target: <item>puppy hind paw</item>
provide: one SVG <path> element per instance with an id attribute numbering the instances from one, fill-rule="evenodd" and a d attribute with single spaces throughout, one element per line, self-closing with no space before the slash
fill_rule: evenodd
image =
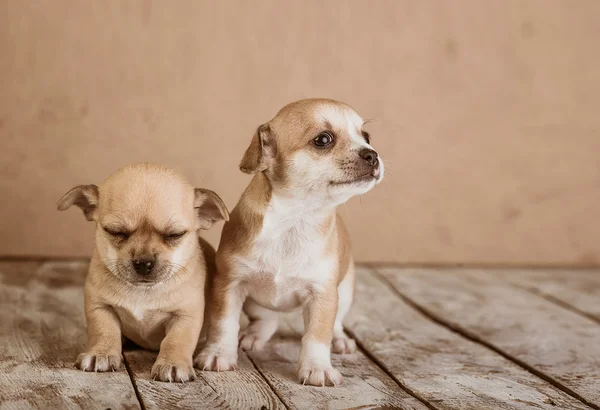
<path id="1" fill-rule="evenodd" d="M 241 333 L 239 340 L 239 346 L 242 350 L 247 351 L 255 351 L 262 350 L 267 340 L 265 340 L 258 335 L 253 333 Z"/>
<path id="2" fill-rule="evenodd" d="M 218 352 L 204 350 L 198 354 L 194 360 L 194 367 L 204 371 L 226 371 L 235 370 L 237 362 L 237 352 L 234 353 Z"/>
<path id="3" fill-rule="evenodd" d="M 346 336 L 334 338 L 332 342 L 332 352 L 338 354 L 350 354 L 356 352 L 357 349 L 356 342 L 352 339 Z"/>
<path id="4" fill-rule="evenodd" d="M 191 364 L 177 363 L 170 363 L 167 361 L 156 361 L 152 367 L 151 372 L 151 379 L 166 382 L 175 382 L 182 383 L 195 380 L 196 374 Z"/>
<path id="5" fill-rule="evenodd" d="M 120 354 L 115 354 L 95 353 L 89 352 L 91 353 L 83 353 L 78 356 L 75 366 L 82 371 L 91 372 L 100 372 L 115 371 L 119 370 L 121 364 L 122 358 Z"/>

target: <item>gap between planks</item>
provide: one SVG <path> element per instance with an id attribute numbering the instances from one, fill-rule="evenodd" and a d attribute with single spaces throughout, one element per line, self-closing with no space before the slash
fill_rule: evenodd
<path id="1" fill-rule="evenodd" d="M 278 393 L 288 408 L 293 409 L 346 409 L 379 408 L 424 410 L 431 408 L 404 390 L 375 363 L 361 351 L 348 355 L 332 355 L 332 364 L 345 376 L 342 385 L 335 387 L 322 387 L 304 386 L 298 383 L 295 376 L 303 326 L 300 312 L 281 313 L 278 333 L 265 347 L 263 351 L 249 351 L 248 356 L 259 371 L 268 381 L 273 390 Z"/>
<path id="2" fill-rule="evenodd" d="M 585 410 L 589 407 L 498 354 L 436 323 L 404 301 L 368 269 L 357 269 L 356 297 L 354 305 L 345 321 L 346 326 L 358 337 L 366 349 L 383 364 L 400 381 L 437 408 L 446 409 L 479 410 L 485 408 L 523 410 L 534 407 L 541 409 L 567 408 Z"/>
<path id="3" fill-rule="evenodd" d="M 377 268 L 369 264 L 365 266 L 386 286 L 403 301 L 432 321 L 459 335 L 464 338 L 487 348 L 493 351 L 508 360 L 514 363 L 535 376 L 538 377 L 586 405 L 596 410 L 600 410 L 600 406 L 591 402 L 573 390 L 554 378 L 538 370 L 534 367 L 524 361 L 519 359 L 491 343 L 481 338 L 474 333 L 437 315 L 397 289 L 384 275 L 379 272 Z M 562 302 L 559 306 L 564 307 Z M 530 291 L 530 293 L 536 294 Z"/>
<path id="4" fill-rule="evenodd" d="M 403 390 L 408 394 L 412 396 L 418 400 L 431 410 L 439 410 L 435 407 L 424 398 L 423 397 L 400 381 L 384 364 L 381 360 L 380 360 L 368 350 L 356 334 L 348 327 L 344 326 L 344 330 L 356 343 L 359 350 L 376 365 L 386 374 Z"/>
<path id="5" fill-rule="evenodd" d="M 551 295 L 542 292 L 536 289 L 517 285 L 518 284 L 509 283 L 510 285 L 515 287 L 526 291 L 534 295 L 552 303 L 562 308 L 570 311 L 594 322 L 600 325 L 600 319 L 591 314 L 581 310 L 574 306 L 570 305 L 570 304 Z"/>
<path id="6" fill-rule="evenodd" d="M 600 276 L 600 271 L 590 269 L 573 271 L 567 271 L 562 270 L 541 270 L 523 275 L 521 271 L 503 270 L 497 271 L 499 279 L 511 286 L 526 291 L 579 315 L 591 320 L 600 325 L 600 310 L 597 303 L 600 290 L 600 281 L 591 279 Z M 565 286 L 566 282 L 570 286 Z"/>
<path id="7" fill-rule="evenodd" d="M 140 392 L 136 383 L 133 372 L 127 359 L 123 353 L 120 355 L 122 356 L 123 364 L 127 372 L 133 388 L 137 399 L 139 403 L 141 410 L 146 410 L 146 407 L 143 400 Z"/>
<path id="8" fill-rule="evenodd" d="M 268 379 L 263 372 L 257 365 L 250 355 L 246 355 L 251 364 L 253 365 L 255 369 L 263 379 L 267 385 L 271 388 L 272 392 L 277 396 L 281 403 L 287 410 L 291 410 L 291 409 L 284 399 L 280 394 L 274 387 L 272 383 Z"/>

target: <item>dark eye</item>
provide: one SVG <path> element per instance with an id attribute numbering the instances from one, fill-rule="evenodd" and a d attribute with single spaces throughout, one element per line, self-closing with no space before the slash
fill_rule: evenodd
<path id="1" fill-rule="evenodd" d="M 365 140 L 368 143 L 366 144 L 370 144 L 370 136 L 368 132 L 364 131 L 362 131 L 362 135 Z"/>
<path id="2" fill-rule="evenodd" d="M 321 132 L 318 136 L 313 139 L 313 144 L 318 147 L 326 147 L 330 145 L 333 141 L 334 140 L 333 135 L 329 132 Z"/>
<path id="3" fill-rule="evenodd" d="M 174 233 L 165 235 L 164 238 L 167 241 L 175 241 L 180 239 L 188 232 L 184 231 L 182 232 Z"/>
<path id="4" fill-rule="evenodd" d="M 126 240 L 129 238 L 130 234 L 126 232 L 121 231 L 117 231 L 105 228 L 103 228 L 109 235 L 116 239 L 122 240 Z"/>

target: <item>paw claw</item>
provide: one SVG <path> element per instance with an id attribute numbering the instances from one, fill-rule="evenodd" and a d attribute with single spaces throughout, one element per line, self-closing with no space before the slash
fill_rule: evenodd
<path id="1" fill-rule="evenodd" d="M 206 348 L 194 359 L 194 366 L 198 368 L 202 368 L 203 371 L 228 371 L 236 369 L 237 357 L 237 351 L 231 352 L 225 352 L 218 349 Z"/>
<path id="2" fill-rule="evenodd" d="M 151 374 L 152 379 L 155 380 L 172 383 L 173 382 L 178 382 L 185 383 L 183 382 L 194 380 L 195 373 L 191 364 L 181 360 L 157 359 L 157 360 L 152 367 Z"/>
<path id="3" fill-rule="evenodd" d="M 330 386 L 336 386 L 342 383 L 343 379 L 339 371 L 332 367 L 309 366 L 307 367 L 301 367 L 298 372 L 298 377 L 302 384 L 321 387 Z"/>
<path id="4" fill-rule="evenodd" d="M 83 371 L 90 372 L 101 372 L 114 371 L 118 370 L 121 364 L 121 357 L 120 353 L 114 352 L 103 353 L 87 352 L 79 355 L 75 364 L 75 367 Z"/>

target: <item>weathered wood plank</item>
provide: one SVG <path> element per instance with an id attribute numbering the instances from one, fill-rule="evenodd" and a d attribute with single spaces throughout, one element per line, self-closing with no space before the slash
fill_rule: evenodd
<path id="1" fill-rule="evenodd" d="M 600 322 L 600 270 L 550 270 L 504 270 L 496 272 L 498 276 L 509 281 L 516 286 L 532 291 L 558 303 L 567 305 Z"/>
<path id="2" fill-rule="evenodd" d="M 457 334 L 435 323 L 400 299 L 390 288 L 365 269 L 358 269 L 357 286 L 354 305 L 345 322 L 348 329 L 357 337 L 360 342 L 396 379 L 439 409 L 554 409 L 558 408 L 587 409 L 585 405 L 492 351 Z"/>
<path id="3" fill-rule="evenodd" d="M 505 283 L 497 275 L 481 270 L 463 270 L 441 271 L 422 269 L 399 270 L 395 269 L 381 269 L 379 270 L 396 289 L 435 316 L 460 332 L 481 341 L 511 357 L 533 371 L 546 375 L 556 383 L 596 408 L 600 408 L 600 327 L 597 323 L 530 293 Z"/>
<path id="4" fill-rule="evenodd" d="M 125 350 L 124 356 L 146 409 L 163 409 L 167 408 L 194 409 L 286 409 L 243 352 L 240 352 L 238 370 L 231 372 L 197 372 L 197 380 L 183 384 L 153 381 L 150 376 L 150 370 L 156 358 L 156 353 L 143 350 Z"/>
<path id="5" fill-rule="evenodd" d="M 600 328 L 593 322 L 533 295 L 531 291 L 553 298 L 597 318 L 600 275 L 591 271 L 508 271 L 499 276 L 487 273 L 455 271 L 440 273 L 407 270 L 398 275 L 394 269 L 382 269 L 383 274 L 402 292 L 436 316 L 469 335 L 487 341 L 507 353 L 545 372 L 592 403 L 597 403 L 598 383 L 598 349 L 590 340 L 600 340 L 592 328 Z M 86 343 L 82 290 L 87 262 L 0 262 L 0 409 L 31 408 L 140 408 L 126 371 L 101 374 L 83 373 L 73 368 L 73 362 Z M 359 276 L 356 303 L 345 323 L 363 344 L 400 383 L 438 409 L 586 408 L 581 403 L 479 344 L 471 342 L 424 317 L 405 303 L 387 287 L 368 273 L 362 272 Z M 302 327 L 300 315 L 286 316 L 280 334 L 263 352 L 250 354 L 253 360 L 288 408 L 426 408 L 423 404 L 402 389 L 364 355 L 334 356 L 334 363 L 345 376 L 345 385 L 335 388 L 317 388 L 301 386 L 294 380 Z M 125 354 L 146 408 L 286 408 L 245 355 L 240 353 L 240 371 L 222 373 L 200 372 L 198 381 L 182 385 L 151 382 L 149 374 L 156 353 L 129 350 Z"/>
<path id="6" fill-rule="evenodd" d="M 82 286 L 88 264 L 81 262 L 0 262 L 0 357 L 0 409 L 130 409 L 136 409 L 140 407 L 129 377 L 125 369 L 112 373 L 85 373 L 73 367 L 78 354 L 84 350 L 86 345 L 86 328 L 83 310 L 83 295 Z"/>
<path id="7" fill-rule="evenodd" d="M 344 381 L 340 387 L 320 387 L 304 386 L 298 383 L 296 377 L 297 362 L 300 350 L 300 340 L 303 330 L 302 318 L 299 312 L 294 313 L 282 315 L 281 325 L 277 335 L 268 343 L 263 351 L 249 353 L 249 357 L 261 371 L 289 409 L 373 409 L 377 408 L 422 410 L 427 408 L 421 402 L 404 391 L 388 376 L 361 352 L 350 355 L 333 355 L 332 362 L 343 375 Z"/>

